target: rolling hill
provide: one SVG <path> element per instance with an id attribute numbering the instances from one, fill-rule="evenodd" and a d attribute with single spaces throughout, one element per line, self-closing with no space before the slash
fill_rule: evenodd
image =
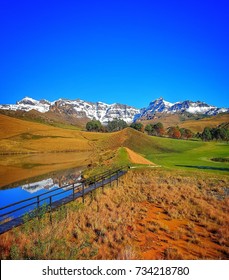
<path id="1" fill-rule="evenodd" d="M 224 143 L 180 140 L 149 136 L 145 134 L 129 128 L 113 133 L 98 133 L 58 128 L 47 125 L 21 120 L 0 114 L 0 154 L 44 153 L 69 152 L 90 152 L 89 161 L 99 165 L 103 164 L 107 165 L 112 164 L 115 159 L 115 155 L 120 147 L 125 147 L 156 164 L 171 168 L 200 168 L 205 167 L 214 170 L 222 170 L 228 167 L 228 162 L 215 162 L 210 159 L 215 158 L 225 158 L 229 157 L 228 144 Z"/>
<path id="2" fill-rule="evenodd" d="M 180 127 L 188 128 L 194 132 L 202 132 L 205 127 L 209 127 L 211 128 L 216 127 L 222 124 L 222 123 L 227 125 L 228 127 L 229 125 L 229 115 L 228 113 L 226 114 L 220 114 L 215 116 L 207 117 L 202 119 L 194 120 L 186 120 L 180 124 Z"/>
<path id="3" fill-rule="evenodd" d="M 48 152 L 73 151 L 84 151 L 91 150 L 91 147 L 86 139 L 82 136 L 80 132 L 68 129 L 63 129 L 33 122 L 18 119 L 7 116 L 0 114 L 0 128 L 1 126 L 0 135 L 0 153 L 3 154 L 25 153 Z"/>
<path id="4" fill-rule="evenodd" d="M 211 127 L 209 128 L 216 127 L 223 123 L 228 123 L 229 125 L 229 114 L 227 113 L 223 113 L 215 116 L 202 117 L 198 116 L 194 117 L 190 115 L 184 114 L 175 114 L 171 115 L 165 114 L 159 114 L 155 115 L 153 119 L 148 120 L 144 120 L 140 121 L 145 125 L 150 124 L 155 124 L 159 122 L 161 122 L 165 128 L 167 128 L 173 126 L 178 126 L 182 128 L 186 128 L 196 133 L 198 132 L 202 132 L 205 127 Z"/>
<path id="5" fill-rule="evenodd" d="M 109 150 L 116 151 L 121 147 L 126 147 L 145 158 L 154 163 L 161 166 L 174 169 L 195 169 L 219 171 L 229 171 L 229 166 L 228 162 L 216 162 L 212 161 L 212 158 L 229 158 L 229 153 L 228 144 L 226 143 L 194 141 L 190 140 L 181 140 L 151 136 L 145 134 L 129 128 L 123 130 L 115 133 L 108 134 L 107 137 L 101 138 L 97 141 L 97 145 L 102 153 Z"/>

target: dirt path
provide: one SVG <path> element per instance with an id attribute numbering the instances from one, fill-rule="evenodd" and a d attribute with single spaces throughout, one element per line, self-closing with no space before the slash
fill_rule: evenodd
<path id="1" fill-rule="evenodd" d="M 215 242 L 211 235 L 206 229 L 199 225 L 194 224 L 188 219 L 172 219 L 169 215 L 165 213 L 164 209 L 156 206 L 153 203 L 144 202 L 140 203 L 142 209 L 139 220 L 137 223 L 137 228 L 134 234 L 134 244 L 140 249 L 139 258 L 144 260 L 171 259 L 185 259 L 189 260 L 194 259 L 218 259 L 221 254 L 222 249 L 220 245 Z M 189 229 L 190 225 L 194 225 L 192 229 Z"/>
<path id="2" fill-rule="evenodd" d="M 156 165 L 150 161 L 146 159 L 140 155 L 136 153 L 130 149 L 126 147 L 125 148 L 128 153 L 130 159 L 132 163 L 141 164 L 145 164 Z"/>

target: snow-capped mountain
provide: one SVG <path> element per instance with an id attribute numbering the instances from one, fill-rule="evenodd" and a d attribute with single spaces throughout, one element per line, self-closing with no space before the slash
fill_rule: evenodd
<path id="1" fill-rule="evenodd" d="M 46 100 L 42 100 L 38 101 L 32 98 L 26 97 L 19 101 L 15 104 L 0 105 L 0 109 L 12 110 L 15 111 L 20 110 L 25 111 L 29 111 L 33 109 L 42 113 L 49 111 L 49 109 L 52 103 Z"/>
<path id="2" fill-rule="evenodd" d="M 173 104 L 164 100 L 163 98 L 158 98 L 160 99 L 156 99 L 156 100 L 149 103 L 148 107 L 144 108 L 143 107 L 140 111 L 140 114 L 136 115 L 134 121 L 143 117 L 148 118 L 150 119 L 152 115 L 153 115 L 156 113 L 168 112 L 169 109 Z"/>
<path id="3" fill-rule="evenodd" d="M 132 122 L 135 114 L 139 113 L 139 110 L 133 107 L 121 104 L 113 103 L 115 104 L 109 104 L 111 105 L 101 102 L 92 103 L 94 102 L 88 102 L 78 99 L 73 101 L 71 100 L 61 99 L 57 101 L 50 107 L 50 111 L 55 112 L 69 114 L 79 118 L 83 118 L 86 117 L 90 119 L 94 118 L 100 121 L 105 124 L 112 120 L 116 118 L 122 119 L 128 123 Z"/>
<path id="4" fill-rule="evenodd" d="M 149 104 L 149 106 L 140 110 L 140 114 L 137 116 L 135 116 L 135 120 L 143 117 L 146 118 L 150 118 L 157 113 L 168 113 L 166 114 L 182 113 L 187 112 L 193 114 L 212 115 L 216 115 L 220 113 L 222 113 L 229 112 L 229 108 L 220 108 L 213 106 L 211 106 L 203 102 L 198 101 L 196 102 L 190 101 L 188 100 L 180 102 L 172 103 L 166 101 L 162 98 L 159 98 Z"/>
<path id="5" fill-rule="evenodd" d="M 132 122 L 134 115 L 138 113 L 139 110 L 127 105 L 119 104 L 115 103 L 110 105 L 102 102 L 91 103 L 93 102 L 87 102 L 79 99 L 74 101 L 70 100 L 61 99 L 57 101 L 51 106 L 50 110 L 54 112 L 62 112 L 75 115 L 79 117 L 86 117 L 90 119 L 94 118 L 101 121 L 102 123 L 106 123 L 116 118 L 122 119 L 129 123 Z"/>
<path id="6" fill-rule="evenodd" d="M 130 106 L 116 103 L 112 104 L 108 104 L 101 102 L 96 102 L 96 103 L 84 101 L 79 99 L 75 100 L 62 99 L 52 102 L 46 100 L 42 100 L 38 101 L 28 97 L 27 97 L 13 105 L 0 105 L 0 109 L 11 110 L 18 111 L 16 110 L 28 111 L 35 110 L 44 113 L 49 111 L 55 113 L 70 115 L 76 118 L 86 118 L 91 119 L 95 118 L 105 124 L 114 119 L 115 118 L 122 119 L 128 123 L 132 123 L 134 116 L 140 112 L 140 110 Z"/>
<path id="7" fill-rule="evenodd" d="M 75 119 L 92 119 L 94 118 L 101 121 L 101 123 L 106 124 L 116 118 L 122 119 L 128 123 L 141 119 L 151 119 L 154 115 L 159 113 L 170 114 L 185 113 L 207 115 L 216 115 L 220 113 L 229 113 L 229 108 L 218 108 L 199 101 L 195 102 L 187 100 L 185 101 L 173 103 L 166 101 L 162 98 L 159 98 L 151 102 L 147 107 L 140 110 L 130 106 L 116 103 L 112 104 L 108 104 L 101 102 L 89 102 L 79 99 L 74 100 L 62 99 L 52 102 L 45 100 L 38 101 L 28 97 L 26 97 L 14 105 L 0 105 L 0 109 L 4 110 L 21 111 L 28 111 L 35 110 L 41 113 L 51 112 L 55 114 L 56 113 L 60 116 L 70 116 Z"/>

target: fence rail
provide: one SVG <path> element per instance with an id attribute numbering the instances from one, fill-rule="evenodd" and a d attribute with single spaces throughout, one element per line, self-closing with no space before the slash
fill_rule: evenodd
<path id="1" fill-rule="evenodd" d="M 86 179 L 83 179 L 79 182 L 75 182 L 71 184 L 65 185 L 57 189 L 51 190 L 39 195 L 26 199 L 21 200 L 10 204 L 0 208 L 0 234 L 1 234 L 25 222 L 24 218 L 25 214 L 30 214 L 31 219 L 39 215 L 41 209 L 45 209 L 45 211 L 51 211 L 56 208 L 62 205 L 81 197 L 84 203 L 84 197 L 87 193 L 91 192 L 96 189 L 103 186 L 116 180 L 118 184 L 118 178 L 123 175 L 128 171 L 126 166 L 113 170 L 109 170 L 99 174 Z M 22 211 L 24 212 L 22 215 Z"/>

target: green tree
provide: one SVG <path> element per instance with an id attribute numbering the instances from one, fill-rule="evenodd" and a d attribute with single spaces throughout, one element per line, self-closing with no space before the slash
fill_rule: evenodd
<path id="1" fill-rule="evenodd" d="M 207 127 L 205 127 L 203 133 L 201 135 L 201 139 L 204 141 L 208 141 L 212 140 L 212 136 L 211 129 Z"/>
<path id="2" fill-rule="evenodd" d="M 212 138 L 213 139 L 225 141 L 228 141 L 228 134 L 229 130 L 225 128 L 219 127 L 218 128 L 214 128 L 211 130 Z"/>
<path id="3" fill-rule="evenodd" d="M 118 131 L 123 129 L 127 127 L 128 126 L 126 122 L 124 120 L 120 119 L 117 119 L 117 118 L 113 120 L 108 122 L 107 126 L 107 130 L 110 132 Z"/>
<path id="4" fill-rule="evenodd" d="M 201 139 L 201 133 L 199 132 L 197 132 L 195 136 L 196 138 Z"/>
<path id="5" fill-rule="evenodd" d="M 228 142 L 229 140 L 229 129 L 223 128 L 223 131 L 221 133 L 222 137 L 224 137 L 221 139 Z"/>
<path id="6" fill-rule="evenodd" d="M 100 121 L 99 120 L 95 120 L 95 119 L 91 121 L 89 121 L 86 125 L 87 132 L 88 131 L 95 131 L 97 132 L 101 130 L 102 129 L 102 125 Z"/>
<path id="7" fill-rule="evenodd" d="M 153 129 L 151 124 L 147 124 L 145 127 L 145 131 L 150 135 L 152 135 L 152 131 Z"/>
<path id="8" fill-rule="evenodd" d="M 149 135 L 158 136 L 163 136 L 165 134 L 165 130 L 163 124 L 159 122 L 155 124 L 147 124 L 145 128 L 145 130 Z"/>
<path id="9" fill-rule="evenodd" d="M 132 128 L 139 131 L 143 131 L 143 124 L 138 122 L 137 123 L 133 123 L 129 126 Z"/>

